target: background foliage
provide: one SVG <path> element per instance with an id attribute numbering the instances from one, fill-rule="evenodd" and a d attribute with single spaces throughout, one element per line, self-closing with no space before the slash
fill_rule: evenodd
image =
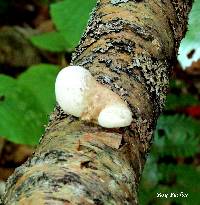
<path id="1" fill-rule="evenodd" d="M 43 0 L 38 2 L 47 6 L 53 27 L 50 31 L 29 32 L 27 40 L 36 49 L 42 53 L 42 59 L 46 58 L 50 54 L 50 60 L 55 64 L 39 64 L 31 65 L 23 72 L 19 72 L 12 77 L 4 74 L 0 74 L 0 136 L 16 143 L 23 144 L 36 145 L 45 128 L 50 113 L 55 105 L 54 86 L 55 78 L 61 66 L 69 65 L 66 59 L 70 59 L 71 53 L 75 48 L 78 43 L 89 18 L 89 13 L 95 5 L 96 0 L 73 0 L 47 1 Z M 139 193 L 141 205 L 153 204 L 155 205 L 170 204 L 197 205 L 199 201 L 200 186 L 198 182 L 200 179 L 200 163 L 198 159 L 200 155 L 199 144 L 200 138 L 199 120 L 192 115 L 188 110 L 192 106 L 199 106 L 199 96 L 194 93 L 190 93 L 190 84 L 182 78 L 171 80 L 171 91 L 167 98 L 165 111 L 158 120 L 155 132 L 153 145 L 147 161 L 143 175 Z M 195 49 L 195 56 L 189 59 L 191 61 L 197 58 L 200 47 L 200 31 L 197 27 L 200 18 L 200 2 L 196 0 L 192 11 L 190 15 L 190 21 L 189 30 L 180 48 L 179 60 L 183 68 L 189 66 L 187 55 L 191 50 Z M 186 198 L 157 198 L 157 193 L 173 193 L 185 192 L 190 196 Z M 12 2 L 0 0 L 0 14 L 4 15 L 12 6 Z M 57 63 L 52 56 L 56 55 Z"/>

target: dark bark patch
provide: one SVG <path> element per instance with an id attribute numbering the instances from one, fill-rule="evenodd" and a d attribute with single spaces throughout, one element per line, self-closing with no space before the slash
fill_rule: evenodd
<path id="1" fill-rule="evenodd" d="M 47 195 L 46 200 L 52 200 L 52 204 L 53 203 L 59 202 L 70 203 L 70 201 L 62 198 L 57 198 L 52 196 L 48 196 Z"/>
<path id="2" fill-rule="evenodd" d="M 31 159 L 27 161 L 25 165 L 28 167 L 31 166 L 43 163 L 54 164 L 52 163 L 64 162 L 68 160 L 69 158 L 73 157 L 73 155 L 69 153 L 65 152 L 61 150 L 50 150 L 50 151 L 42 153 L 38 155 L 34 155 Z"/>
<path id="3" fill-rule="evenodd" d="M 55 178 L 55 182 L 57 182 L 57 184 L 65 184 L 63 185 L 74 183 L 78 184 L 82 184 L 80 176 L 75 173 L 71 172 L 68 172 L 66 173 L 60 178 L 56 180 Z"/>
<path id="4" fill-rule="evenodd" d="M 95 205 L 104 205 L 104 204 L 101 200 L 96 198 L 97 199 L 93 199 Z"/>
<path id="5" fill-rule="evenodd" d="M 38 173 L 34 173 L 36 174 L 28 177 L 30 178 L 28 178 L 20 184 L 21 185 L 17 187 L 15 191 L 15 195 L 12 197 L 17 198 L 19 197 L 17 196 L 19 196 L 23 193 L 25 193 L 27 197 L 30 195 L 29 190 L 33 189 L 31 188 L 33 187 L 37 184 L 38 187 L 42 187 L 45 182 L 50 181 L 49 177 L 46 173 L 42 172 Z"/>
<path id="6" fill-rule="evenodd" d="M 93 164 L 91 161 L 84 161 L 86 162 L 81 162 L 81 169 L 86 168 L 96 170 L 98 170 Z"/>

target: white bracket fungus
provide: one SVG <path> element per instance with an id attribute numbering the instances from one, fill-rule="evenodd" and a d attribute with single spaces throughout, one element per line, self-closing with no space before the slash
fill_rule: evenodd
<path id="1" fill-rule="evenodd" d="M 115 93 L 99 83 L 95 79 L 88 70 L 80 66 L 70 66 L 62 69 L 59 73 L 56 79 L 55 88 L 56 99 L 63 111 L 74 116 L 79 117 L 83 120 L 94 122 L 105 128 L 112 128 L 125 127 L 130 125 L 132 120 L 132 114 L 126 103 Z"/>

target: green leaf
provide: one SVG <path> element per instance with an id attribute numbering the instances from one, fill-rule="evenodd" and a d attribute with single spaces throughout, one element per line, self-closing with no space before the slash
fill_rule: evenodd
<path id="1" fill-rule="evenodd" d="M 180 165 L 166 164 L 162 163 L 157 165 L 156 174 L 159 174 L 160 178 L 159 184 L 156 185 L 152 184 L 146 184 L 146 182 L 144 178 L 144 174 L 143 174 L 139 189 L 139 198 L 140 204 L 149 204 L 160 205 L 173 204 L 190 205 L 188 204 L 194 205 L 198 204 L 199 200 L 200 185 L 197 183 L 200 179 L 200 173 L 198 169 L 193 166 L 189 165 Z M 181 194 L 182 191 L 182 194 L 188 194 L 188 197 L 170 197 L 171 193 Z M 168 194 L 168 198 L 157 197 L 157 193 Z"/>
<path id="2" fill-rule="evenodd" d="M 153 149 L 154 153 L 158 153 L 162 155 L 167 155 L 176 157 L 177 156 L 184 156 L 186 157 L 193 156 L 199 152 L 199 129 L 200 125 L 199 122 L 189 117 L 187 117 L 183 115 L 179 115 L 169 116 L 161 115 L 157 123 L 157 127 L 155 132 L 154 143 Z"/>
<path id="3" fill-rule="evenodd" d="M 194 1 L 192 10 L 189 16 L 189 25 L 188 30 L 185 37 L 182 41 L 179 50 L 180 55 L 179 53 L 178 59 L 183 68 L 185 68 L 191 65 L 193 61 L 198 61 L 196 60 L 200 59 L 200 26 L 199 28 L 200 22 L 200 2 L 199 0 L 195 0 L 197 1 Z M 187 55 L 193 50 L 195 50 L 195 51 L 192 57 L 190 58 L 189 59 Z"/>
<path id="4" fill-rule="evenodd" d="M 54 87 L 56 76 L 59 71 L 58 66 L 53 65 L 49 64 L 40 64 L 32 66 L 27 70 L 27 71 L 20 75 L 18 81 L 21 85 L 25 86 L 34 94 L 41 106 L 44 111 L 48 114 L 51 112 L 55 104 L 55 96 Z"/>
<path id="5" fill-rule="evenodd" d="M 33 36 L 30 39 L 33 44 L 34 45 L 39 48 L 47 50 L 53 52 L 62 52 L 67 50 L 67 44 L 65 40 L 65 39 L 61 33 L 57 32 L 50 32 L 48 33 L 44 33 L 39 35 Z"/>
<path id="6" fill-rule="evenodd" d="M 198 135 L 199 133 L 199 126 L 200 126 L 199 122 L 190 117 L 187 117 L 183 115 L 177 115 L 179 114 L 171 116 L 161 115 L 160 118 L 158 120 L 157 125 L 157 129 L 161 129 L 164 130 L 168 137 L 169 136 L 174 135 L 179 132 L 183 134 L 194 135 Z"/>
<path id="7" fill-rule="evenodd" d="M 30 67 L 27 71 L 20 75 L 17 80 L 10 77 L 4 75 L 0 75 L 0 114 L 1 118 L 0 123 L 0 135 L 13 142 L 23 144 L 27 144 L 34 145 L 38 143 L 40 137 L 44 131 L 44 125 L 47 123 L 48 115 L 53 109 L 55 103 L 54 86 L 55 79 L 57 74 L 59 70 L 57 66 L 45 64 L 41 64 Z"/>
<path id="8" fill-rule="evenodd" d="M 145 182 L 145 186 L 152 187 L 156 185 L 157 185 L 158 181 L 160 178 L 160 176 L 157 169 L 156 158 L 153 154 L 150 154 L 148 157 L 146 162 L 145 165 L 143 172 L 143 174 L 142 179 L 144 184 Z"/>
<path id="9" fill-rule="evenodd" d="M 182 89 L 188 86 L 187 83 L 182 80 L 178 79 L 173 79 L 171 80 L 170 81 L 170 88 L 173 89 Z"/>
<path id="10" fill-rule="evenodd" d="M 0 96 L 3 96 L 3 92 L 4 92 L 8 89 L 12 88 L 15 84 L 15 81 L 13 80 L 14 79 L 6 75 L 0 74 L 0 81 L 1 79 L 0 88 L 0 94 L 1 92 Z"/>
<path id="11" fill-rule="evenodd" d="M 64 1 L 52 4 L 51 5 L 50 11 L 52 18 L 53 21 L 56 26 L 57 29 L 62 33 L 66 40 L 68 48 L 73 50 L 78 43 L 82 34 L 84 29 L 85 29 L 89 16 L 89 14 L 94 6 L 95 6 L 96 0 L 84 0 L 86 1 L 81 0 L 77 0 L 73 1 L 69 0 Z"/>
<path id="12" fill-rule="evenodd" d="M 46 120 L 45 112 L 41 108 L 34 95 L 28 91 L 25 87 L 21 87 L 16 80 L 4 75 L 0 75 L 0 94 L 1 98 L 0 103 L 0 114 L 1 118 L 0 123 L 0 136 L 4 137 L 7 139 L 16 143 L 30 144 L 33 145 L 38 143 L 38 139 L 41 135 L 44 130 L 43 124 Z"/>
<path id="13" fill-rule="evenodd" d="M 168 94 L 166 101 L 166 105 L 165 109 L 167 110 L 171 110 L 179 108 L 183 108 L 190 105 L 195 105 L 199 104 L 198 98 L 197 100 L 193 95 L 189 94 L 186 94 L 178 96 L 174 94 Z"/>
<path id="14" fill-rule="evenodd" d="M 163 181 L 165 181 L 164 183 L 174 180 L 174 184 L 173 185 L 163 186 L 159 186 L 159 188 L 164 188 L 169 190 L 169 193 L 179 193 L 183 192 L 188 194 L 188 196 L 189 197 L 185 198 L 180 197 L 174 198 L 169 199 L 175 201 L 179 204 L 180 202 L 182 205 L 186 205 L 190 204 L 193 205 L 198 204 L 199 200 L 200 186 L 199 182 L 200 178 L 200 172 L 198 168 L 191 165 L 182 165 L 164 164 L 160 164 L 158 167 L 159 171 L 163 176 Z"/>

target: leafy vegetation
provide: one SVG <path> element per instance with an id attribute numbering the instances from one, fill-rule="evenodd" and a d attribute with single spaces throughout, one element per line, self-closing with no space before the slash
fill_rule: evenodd
<path id="1" fill-rule="evenodd" d="M 154 136 L 154 142 L 145 167 L 139 193 L 141 205 L 154 204 L 162 205 L 172 203 L 186 205 L 196 205 L 199 199 L 200 186 L 198 182 L 200 179 L 199 167 L 196 166 L 195 160 L 200 153 L 199 146 L 200 142 L 199 122 L 193 118 L 176 111 L 192 105 L 199 105 L 198 97 L 188 93 L 182 92 L 181 89 L 187 89 L 187 84 L 183 81 L 174 79 L 171 83 L 171 88 L 179 92 L 173 92 L 168 95 L 165 111 L 158 120 Z M 59 70 L 59 66 L 48 64 L 40 64 L 32 66 L 22 73 L 16 79 L 2 74 L 0 76 L 0 114 L 1 118 L 0 125 L 0 135 L 7 139 L 16 143 L 34 145 L 38 143 L 40 137 L 44 131 L 44 125 L 47 124 L 48 116 L 53 109 L 55 104 L 54 89 L 54 83 L 56 75 Z M 55 30 L 53 31 L 31 36 L 30 41 L 36 48 L 55 53 L 69 53 L 74 50 L 79 41 L 87 22 L 89 15 L 96 1 L 97 0 L 89 0 L 85 1 L 79 0 L 65 0 L 61 1 L 51 1 L 50 8 L 50 13 L 51 19 L 55 26 Z M 196 1 L 193 10 L 190 16 L 190 27 L 185 39 L 181 45 L 179 60 L 185 68 L 187 64 L 186 53 L 192 49 L 199 49 L 199 36 L 200 30 L 197 29 L 196 22 L 199 18 L 200 1 Z M 178 193 L 182 192 L 190 194 L 187 198 L 157 198 L 157 193 L 173 193 Z M 0 1 L 0 8 L 7 8 L 8 4 L 4 1 Z M 43 0 L 42 2 L 46 3 L 49 1 Z"/>
<path id="2" fill-rule="evenodd" d="M 49 32 L 34 36 L 31 38 L 31 42 L 36 46 L 39 48 L 47 50 L 53 52 L 63 52 L 68 50 L 68 47 L 64 37 L 62 34 L 56 31 L 52 31 L 54 32 Z"/>
<path id="3" fill-rule="evenodd" d="M 34 145 L 38 143 L 40 137 L 44 131 L 44 125 L 47 124 L 48 116 L 53 109 L 55 104 L 54 89 L 54 83 L 58 70 L 58 66 L 48 64 L 38 64 L 30 67 L 16 79 L 3 75 L 0 76 L 0 114 L 3 119 L 0 123 L 0 135 L 7 139 L 16 143 Z M 91 0 L 87 1 L 77 0 L 73 2 L 70 0 L 65 0 L 63 1 L 53 2 L 50 6 L 50 12 L 52 20 L 56 27 L 56 31 L 48 32 L 33 36 L 31 35 L 30 41 L 37 47 L 52 52 L 71 52 L 78 43 L 89 18 L 89 15 L 97 0 Z M 7 5 L 5 1 L 0 1 L 3 5 Z M 46 3 L 48 2 L 44 1 L 42 2 Z"/>
<path id="4" fill-rule="evenodd" d="M 179 103 L 174 103 L 174 99 L 169 96 L 171 95 L 176 96 L 176 100 L 180 103 L 183 98 L 184 94 L 178 96 L 174 94 L 169 94 L 167 101 L 171 106 L 167 108 L 167 112 L 161 115 L 158 120 L 156 129 L 154 133 L 154 139 L 152 147 L 145 166 L 139 191 L 140 204 L 143 205 L 151 204 L 158 205 L 172 204 L 191 205 L 197 205 L 199 200 L 198 192 L 200 191 L 200 185 L 195 180 L 199 180 L 200 174 L 198 166 L 198 157 L 200 153 L 200 134 L 199 130 L 200 125 L 199 121 L 191 117 L 181 114 L 173 113 L 175 114 L 166 114 L 169 112 L 175 111 L 178 107 Z M 176 89 L 180 90 L 180 89 L 187 85 L 183 83 L 178 83 Z M 193 100 L 189 101 L 185 105 L 181 103 L 182 108 L 193 104 Z M 168 198 L 162 197 L 157 197 L 158 194 L 168 194 Z M 188 194 L 188 197 L 180 197 L 180 193 L 184 194 Z M 173 82 L 170 87 L 175 88 L 175 83 Z M 179 197 L 174 197 L 175 195 Z"/>
<path id="5" fill-rule="evenodd" d="M 37 145 L 40 137 L 44 131 L 44 126 L 47 122 L 49 113 L 51 112 L 55 103 L 54 90 L 54 82 L 58 71 L 58 67 L 53 65 L 43 64 L 39 64 L 41 65 L 32 66 L 25 72 L 16 79 L 2 74 L 0 76 L 0 115 L 2 120 L 0 122 L 0 134 L 7 139 L 16 143 L 24 144 Z"/>
<path id="6" fill-rule="evenodd" d="M 200 126 L 199 122 L 189 117 L 187 117 L 183 115 L 177 115 L 179 114 L 175 115 L 161 115 L 157 123 L 157 127 L 155 131 L 154 137 L 155 143 L 154 141 L 154 146 L 152 152 L 154 152 L 160 156 L 185 157 L 189 157 L 194 156 L 200 151 L 198 146 L 199 144 L 199 126 Z"/>
<path id="7" fill-rule="evenodd" d="M 62 52 L 69 51 L 67 52 L 73 51 L 75 47 L 78 43 L 83 32 L 86 26 L 89 16 L 89 14 L 94 6 L 95 6 L 96 0 L 88 0 L 83 2 L 82 0 L 77 0 L 72 2 L 71 0 L 66 0 L 51 4 L 50 8 L 50 12 L 52 20 L 56 27 L 57 31 L 38 35 L 31 38 L 32 43 L 40 48 L 55 52 Z"/>

